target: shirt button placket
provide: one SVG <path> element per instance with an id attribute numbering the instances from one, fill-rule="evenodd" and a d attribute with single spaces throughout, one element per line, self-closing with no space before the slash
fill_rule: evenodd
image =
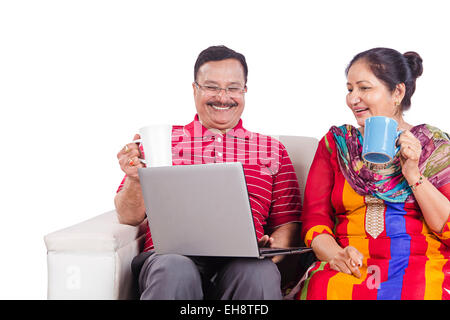
<path id="1" fill-rule="evenodd" d="M 216 136 L 214 144 L 215 157 L 215 161 L 216 163 L 220 163 L 224 162 L 223 159 L 223 151 L 224 153 L 223 146 L 223 137 L 219 136 Z"/>

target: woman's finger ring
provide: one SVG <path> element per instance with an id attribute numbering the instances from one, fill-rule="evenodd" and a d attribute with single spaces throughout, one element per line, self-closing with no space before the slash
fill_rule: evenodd
<path id="1" fill-rule="evenodd" d="M 128 162 L 129 166 L 134 166 L 135 163 L 134 162 L 132 159 L 129 159 Z"/>
<path id="2" fill-rule="evenodd" d="M 129 149 L 128 145 L 125 145 L 122 150 L 123 150 L 124 153 L 126 153 L 130 150 Z"/>

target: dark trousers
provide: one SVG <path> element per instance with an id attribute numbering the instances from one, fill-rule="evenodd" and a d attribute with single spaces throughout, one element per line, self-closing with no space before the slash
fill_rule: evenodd
<path id="1" fill-rule="evenodd" d="M 141 300 L 164 299 L 195 300 L 209 299 L 240 300 L 273 300 L 282 298 L 280 286 L 280 274 L 276 265 L 269 259 L 243 258 L 201 257 L 190 257 L 174 254 L 159 255 L 152 252 L 138 254 L 132 262 L 133 273 L 138 276 L 138 280 Z"/>

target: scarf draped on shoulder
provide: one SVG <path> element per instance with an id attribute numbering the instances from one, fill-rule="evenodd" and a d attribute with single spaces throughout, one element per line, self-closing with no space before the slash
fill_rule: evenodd
<path id="1" fill-rule="evenodd" d="M 361 155 L 363 142 L 363 138 L 359 130 L 350 125 L 344 125 L 339 127 L 333 126 L 330 130 L 333 135 L 338 153 L 337 155 L 339 166 L 345 178 L 354 190 L 361 195 L 372 195 L 383 200 L 391 202 L 405 202 L 408 197 L 412 195 L 412 191 L 402 173 L 399 155 L 398 153 L 391 162 L 384 166 L 376 168 L 371 168 L 363 159 Z M 418 138 L 422 145 L 422 153 L 419 162 L 419 168 L 425 177 L 427 177 L 437 188 L 450 182 L 450 140 L 449 135 L 434 127 L 423 124 L 412 128 L 411 132 Z"/>

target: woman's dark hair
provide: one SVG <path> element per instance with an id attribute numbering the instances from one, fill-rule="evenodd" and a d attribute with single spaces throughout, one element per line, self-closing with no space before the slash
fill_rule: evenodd
<path id="1" fill-rule="evenodd" d="M 222 46 L 212 46 L 202 51 L 199 55 L 196 61 L 194 68 L 194 80 L 196 80 L 197 74 L 200 67 L 204 64 L 210 61 L 219 61 L 227 59 L 234 59 L 238 60 L 241 64 L 243 68 L 244 72 L 245 83 L 247 83 L 247 79 L 248 69 L 245 57 L 241 54 L 225 46 L 221 45 Z"/>
<path id="2" fill-rule="evenodd" d="M 422 59 L 418 53 L 411 51 L 402 54 L 394 49 L 386 48 L 374 48 L 358 54 L 353 58 L 346 69 L 346 76 L 350 68 L 354 63 L 360 60 L 367 62 L 371 70 L 377 78 L 387 85 L 392 93 L 395 89 L 397 84 L 401 83 L 405 83 L 405 95 L 401 103 L 401 112 L 409 109 L 411 105 L 411 97 L 415 91 L 416 79 L 422 74 L 423 70 Z"/>

